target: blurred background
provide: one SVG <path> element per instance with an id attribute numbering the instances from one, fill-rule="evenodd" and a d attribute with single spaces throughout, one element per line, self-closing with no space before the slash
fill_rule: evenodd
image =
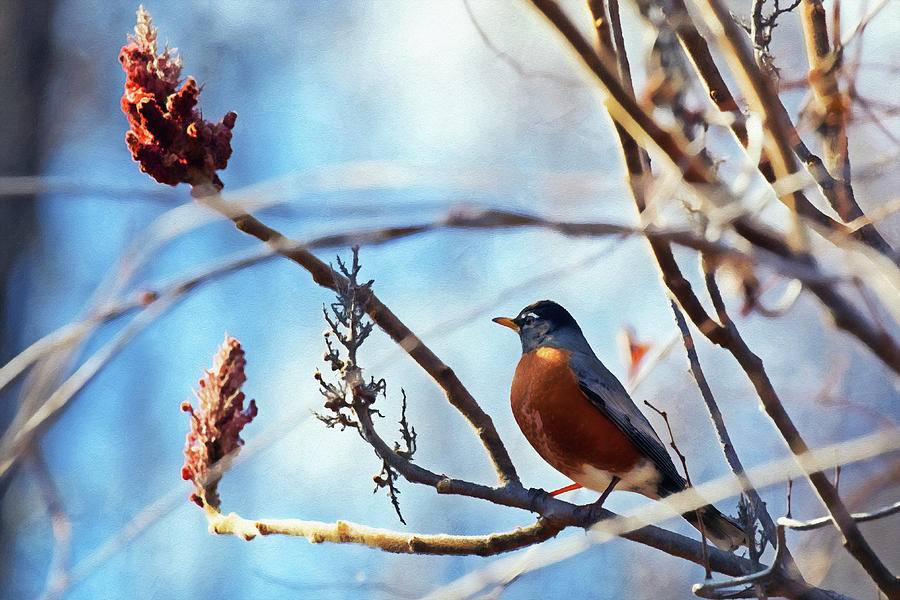
<path id="1" fill-rule="evenodd" d="M 307 597 L 413 598 L 492 562 L 491 558 L 398 556 L 350 545 L 312 545 L 301 539 L 212 537 L 180 474 L 188 416 L 180 411 L 227 331 L 241 341 L 248 357 L 245 393 L 259 404 L 259 416 L 245 429 L 243 457 L 221 482 L 222 510 L 251 518 L 341 519 L 408 532 L 478 534 L 532 524 L 533 515 L 400 482 L 404 528 L 383 492 L 371 493 L 381 462 L 354 432 L 326 429 L 312 414 L 322 403 L 312 374 L 325 363 L 321 306 L 334 298 L 292 262 L 273 258 L 204 282 L 124 340 L 137 309 L 100 326 L 62 360 L 46 364 L 2 391 L 0 422 L 8 431 L 22 402 L 42 401 L 85 360 L 120 340 L 124 343 L 68 404 L 29 455 L 1 479 L 0 597 L 34 599 L 62 580 L 64 598 Z M 238 115 L 228 169 L 221 173 L 227 197 L 268 203 L 259 219 L 296 240 L 372 227 L 426 223 L 454 212 L 494 206 L 562 220 L 638 223 L 601 93 L 584 78 L 570 51 L 527 2 L 447 1 L 312 2 L 152 0 L 145 4 L 160 35 L 184 57 L 184 71 L 203 86 L 199 104 L 210 121 L 233 109 Z M 191 201 L 187 187 L 163 187 L 139 171 L 123 142 L 127 124 L 119 106 L 125 76 L 116 57 L 134 26 L 137 4 L 83 0 L 4 0 L 0 22 L 0 284 L 4 285 L 0 365 L 56 329 L 170 284 L 237 253 L 253 253 L 260 244 Z M 489 320 L 546 297 L 572 311 L 600 358 L 624 381 L 627 372 L 615 340 L 627 326 L 658 354 L 678 333 L 646 241 L 638 238 L 571 239 L 542 230 L 441 230 L 360 250 L 363 272 L 381 299 L 449 365 L 493 418 L 526 486 L 556 489 L 569 483 L 540 459 L 520 433 L 508 408 L 508 387 L 520 352 L 517 337 Z M 752 313 L 738 322 L 807 441 L 815 447 L 872 432 L 898 418 L 898 380 L 854 340 L 834 330 L 814 300 L 803 295 L 785 315 L 769 319 Z M 473 432 L 431 380 L 379 330 L 360 350 L 366 373 L 389 382 L 381 431 L 387 440 L 396 434 L 401 387 L 409 397 L 408 418 L 419 434 L 416 461 L 434 471 L 489 484 L 496 477 Z M 703 579 L 703 568 L 619 538 L 516 580 L 500 596 L 514 598 L 692 597 L 689 584 Z M 678 341 L 640 384 L 634 396 L 667 411 L 695 482 L 728 473 Z M 788 452 L 732 358 L 697 337 L 701 359 L 745 465 L 754 467 Z M 851 132 L 857 198 L 865 210 L 896 198 L 897 121 L 884 114 L 880 127 L 863 118 Z M 861 51 L 858 93 L 882 103 L 896 99 L 900 48 L 893 41 L 900 5 L 891 2 L 869 26 Z M 829 530 L 790 536 L 791 546 L 809 580 L 846 593 L 874 594 Z M 849 465 L 840 475 L 850 510 L 872 509 L 897 499 L 899 456 Z M 795 19 L 784 18 L 772 43 L 792 112 L 804 105 L 806 64 Z M 900 568 L 897 517 L 862 527 L 892 568 Z M 622 7 L 637 84 L 651 39 L 628 2 Z M 823 513 L 806 482 L 795 482 L 793 516 L 812 519 Z M 785 513 L 786 484 L 760 490 L 774 517 Z M 606 505 L 625 512 L 647 500 L 617 492 Z M 866 7 L 845 1 L 843 19 L 849 31 Z M 898 219 L 888 219 L 879 229 L 893 244 L 900 243 Z M 590 28 L 590 17 L 583 3 L 572 2 L 570 13 Z M 316 252 L 326 262 L 351 253 L 340 247 Z M 699 282 L 694 258 L 684 252 L 685 272 Z M 566 499 L 591 503 L 597 495 L 579 490 Z M 686 524 L 674 518 L 664 526 L 693 536 Z M 722 143 L 722 159 L 735 155 L 735 147 Z M 741 298 L 730 294 L 727 300 L 737 314 Z M 735 498 L 718 504 L 733 515 Z M 776 300 L 785 283 L 776 279 L 772 294 Z"/>

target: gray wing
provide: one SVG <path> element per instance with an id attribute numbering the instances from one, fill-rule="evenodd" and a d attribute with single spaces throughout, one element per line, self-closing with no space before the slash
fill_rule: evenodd
<path id="1" fill-rule="evenodd" d="M 684 489 L 685 485 L 665 447 L 644 414 L 638 409 L 621 383 L 595 356 L 575 351 L 570 358 L 570 365 L 578 377 L 579 385 L 593 405 L 599 410 L 635 443 L 640 452 L 651 460 L 664 475 L 660 485 L 661 490 L 671 493 Z"/>

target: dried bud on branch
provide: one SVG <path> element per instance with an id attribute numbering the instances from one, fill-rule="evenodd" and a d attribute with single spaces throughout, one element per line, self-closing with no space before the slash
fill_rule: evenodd
<path id="1" fill-rule="evenodd" d="M 239 341 L 226 335 L 225 340 L 214 358 L 213 367 L 199 383 L 199 389 L 195 393 L 200 406 L 195 410 L 188 401 L 182 404 L 182 410 L 191 414 L 191 428 L 188 434 L 184 452 L 186 457 L 182 472 L 183 479 L 193 481 L 196 490 L 191 499 L 200 506 L 207 505 L 218 509 L 219 500 L 216 488 L 223 472 L 228 469 L 229 461 L 244 442 L 240 437 L 241 429 L 257 415 L 257 406 L 252 399 L 247 408 L 243 407 L 245 396 L 240 389 L 245 380 L 244 368 L 246 361 Z"/>
<path id="2" fill-rule="evenodd" d="M 237 113 L 228 112 L 218 124 L 205 121 L 196 107 L 200 88 L 191 76 L 179 87 L 182 63 L 180 58 L 167 48 L 158 54 L 156 42 L 157 32 L 148 13 L 141 6 L 137 13 L 137 24 L 134 35 L 129 35 L 129 43 L 120 50 L 119 59 L 126 73 L 125 91 L 121 103 L 122 110 L 128 117 L 130 128 L 126 135 L 126 141 L 134 159 L 139 162 L 142 170 L 161 183 L 175 185 L 182 182 L 194 185 L 212 184 L 219 191 L 224 186 L 215 171 L 225 168 L 232 151 L 230 143 Z"/>

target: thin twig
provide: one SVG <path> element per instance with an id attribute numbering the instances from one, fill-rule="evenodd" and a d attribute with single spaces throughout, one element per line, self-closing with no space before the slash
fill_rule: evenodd
<path id="1" fill-rule="evenodd" d="M 469 421 L 491 457 L 501 483 L 516 485 L 519 481 L 515 468 L 503 444 L 489 415 L 484 412 L 452 370 L 445 364 L 386 306 L 373 294 L 366 298 L 368 315 L 426 371 L 445 391 L 449 401 Z M 289 240 L 277 231 L 267 226 L 243 210 L 226 202 L 217 194 L 195 188 L 193 193 L 199 201 L 232 220 L 238 229 L 266 243 L 278 253 L 293 261 L 308 271 L 317 284 L 328 289 L 337 290 L 336 280 L 329 266 L 317 258 L 305 248 Z"/>
<path id="2" fill-rule="evenodd" d="M 569 536 L 546 542 L 524 558 L 503 559 L 440 588 L 427 597 L 468 598 L 486 586 L 506 579 L 510 573 L 523 574 L 563 560 L 585 550 L 595 544 L 604 543 L 616 535 L 632 539 L 626 532 L 647 523 L 657 522 L 688 511 L 741 492 L 740 485 L 731 474 L 713 481 L 645 505 L 632 512 L 629 517 L 608 516 L 593 526 L 588 536 Z M 760 487 L 765 487 L 805 473 L 813 469 L 825 469 L 838 464 L 847 464 L 892 451 L 900 446 L 900 437 L 895 429 L 863 436 L 851 442 L 843 442 L 796 457 L 787 457 L 752 468 L 746 475 Z M 780 569 L 773 576 L 768 589 L 771 594 L 807 600 L 835 600 L 843 596 L 790 578 Z M 723 553 L 715 548 L 709 548 L 712 569 L 719 572 L 718 563 Z M 673 555 L 686 558 L 681 552 L 686 549 L 676 545 L 659 549 Z M 699 543 L 691 542 L 690 560 L 699 564 Z M 749 567 L 741 575 L 757 571 L 760 567 L 743 558 L 741 564 Z M 505 495 L 509 490 L 496 490 Z M 689 539 L 678 536 L 683 542 Z"/>
<path id="3" fill-rule="evenodd" d="M 788 479 L 787 484 L 786 513 L 787 517 L 791 519 L 792 511 L 792 499 L 793 479 Z"/>
<path id="4" fill-rule="evenodd" d="M 475 29 L 483 43 L 498 58 L 507 64 L 519 75 L 524 78 L 538 77 L 553 81 L 568 88 L 572 88 L 579 87 L 580 83 L 578 80 L 569 78 L 562 77 L 552 72 L 530 70 L 524 67 L 510 55 L 497 47 L 490 38 L 486 31 L 482 27 L 473 11 L 469 0 L 463 0 L 463 5 L 467 13 L 469 20 Z"/>
<path id="5" fill-rule="evenodd" d="M 761 359 L 748 348 L 734 326 L 718 325 L 710 318 L 684 279 L 670 254 L 656 252 L 665 282 L 699 329 L 713 342 L 727 348 L 737 360 L 753 384 L 767 412 L 795 455 L 803 454 L 808 448 L 785 410 L 764 369 Z M 720 0 L 704 0 L 709 11 L 703 11 L 727 55 L 733 62 L 735 70 L 744 77 L 744 88 L 753 98 L 758 111 L 769 119 L 773 161 L 776 177 L 786 176 L 796 171 L 796 163 L 790 147 L 781 135 L 790 126 L 773 107 L 778 98 L 771 85 L 753 66 L 753 58 L 739 29 Z M 889 589 L 900 585 L 870 548 L 849 516 L 832 485 L 821 471 L 813 471 L 808 477 L 844 536 L 847 548 L 863 565 L 882 589 Z M 590 49 L 579 32 L 555 3 L 543 0 L 531 0 L 566 38 L 612 95 L 622 87 Z M 708 171 L 702 169 L 695 173 L 682 170 L 686 180 L 691 181 L 692 174 L 710 181 Z M 620 111 L 626 103 L 610 106 L 613 119 L 622 120 Z M 793 242 L 805 247 L 804 229 L 798 225 L 794 231 L 800 237 Z M 836 301 L 834 289 L 821 289 L 817 295 Z M 640 213 L 644 207 L 636 195 Z"/>
<path id="6" fill-rule="evenodd" d="M 43 431 L 59 416 L 74 396 L 106 366 L 133 337 L 176 303 L 176 298 L 156 301 L 148 309 L 137 316 L 124 328 L 90 357 L 45 400 L 21 426 L 7 432 L 0 442 L 0 480 L 4 477 L 36 438 Z"/>
<path id="7" fill-rule="evenodd" d="M 276 255 L 269 249 L 238 253 L 205 265 L 182 277 L 145 286 L 135 293 L 129 294 L 125 300 L 108 305 L 82 320 L 70 323 L 46 335 L 33 343 L 13 358 L 0 369 L 0 392 L 4 389 L 33 364 L 48 354 L 68 345 L 78 343 L 99 326 L 110 322 L 133 311 L 141 309 L 158 300 L 187 293 L 201 284 L 212 281 L 220 277 L 253 265 L 271 258 Z"/>
<path id="8" fill-rule="evenodd" d="M 826 526 L 832 523 L 832 518 L 828 516 L 806 521 L 797 521 L 788 516 L 778 518 L 778 524 L 783 525 L 788 528 L 800 531 L 808 531 Z M 853 513 L 851 516 L 855 522 L 860 523 L 880 519 L 900 512 L 900 501 L 871 512 L 865 513 Z"/>
<path id="9" fill-rule="evenodd" d="M 734 474 L 739 480 L 744 491 L 751 503 L 754 511 L 762 526 L 766 537 L 771 541 L 775 536 L 775 530 L 774 523 L 757 491 L 748 478 L 731 440 L 730 435 L 724 423 L 724 419 L 701 367 L 692 336 L 682 313 L 675 301 L 670 301 L 670 305 L 673 311 L 678 328 L 681 333 L 683 342 L 690 366 L 690 370 L 696 382 L 712 422 L 726 461 Z M 714 299 L 714 303 L 720 314 L 720 318 L 727 317 L 727 313 L 719 309 L 719 303 Z"/>
<path id="10" fill-rule="evenodd" d="M 602 48 L 599 56 L 589 41 L 584 38 L 579 29 L 566 15 L 554 0 L 531 0 L 532 4 L 561 32 L 585 64 L 601 83 L 608 93 L 605 104 L 613 119 L 627 130 L 629 134 L 643 146 L 658 148 L 680 172 L 687 182 L 713 182 L 713 166 L 707 158 L 687 150 L 687 140 L 661 127 L 646 110 L 642 108 L 620 82 L 615 56 Z"/>
<path id="11" fill-rule="evenodd" d="M 716 38 L 754 111 L 762 116 L 766 126 L 766 147 L 773 165 L 775 181 L 799 171 L 795 155 L 810 169 L 832 206 L 846 220 L 852 220 L 860 215 L 851 213 L 842 199 L 840 182 L 836 181 L 821 164 L 821 160 L 809 151 L 800 138 L 780 100 L 771 80 L 765 77 L 756 66 L 751 49 L 747 45 L 745 36 L 721 0 L 703 0 L 701 13 L 711 30 L 717 33 Z M 860 240 L 894 259 L 893 250 L 873 227 L 854 232 Z M 799 228 L 794 231 L 799 237 L 796 241 L 795 249 L 804 247 L 803 238 L 805 232 Z M 802 215 L 801 206 L 795 208 Z"/>
<path id="12" fill-rule="evenodd" d="M 777 70 L 774 66 L 772 57 L 769 48 L 773 30 L 776 26 L 778 17 L 793 10 L 799 5 L 801 0 L 794 0 L 789 6 L 781 8 L 779 0 L 774 0 L 774 8 L 766 15 L 763 10 L 767 0 L 753 0 L 753 5 L 751 13 L 751 34 L 758 65 L 772 77 L 777 77 Z"/>
<path id="13" fill-rule="evenodd" d="M 615 59 L 601 47 L 603 58 L 598 57 L 591 46 L 556 3 L 549 0 L 532 0 L 533 4 L 544 14 L 567 40 L 610 95 L 607 105 L 611 115 L 630 135 L 622 140 L 631 183 L 640 214 L 646 207 L 644 192 L 648 174 L 642 163 L 640 148 L 628 148 L 628 139 L 659 148 L 680 170 L 686 183 L 717 183 L 709 164 L 699 155 L 687 155 L 680 139 L 661 129 L 634 101 L 619 81 L 619 77 L 613 66 Z M 831 286 L 823 285 L 809 288 L 832 312 L 837 326 L 855 335 L 895 371 L 900 372 L 900 345 L 878 331 L 842 296 Z M 670 288 L 678 288 L 684 292 L 675 294 L 687 314 L 716 344 L 722 336 L 699 302 L 695 302 L 688 283 L 679 270 L 668 247 L 650 242 Z M 783 257 L 796 256 L 809 264 L 815 264 L 807 254 L 795 252 L 791 244 L 757 227 L 744 218 L 734 222 L 735 230 L 746 239 Z M 774 135 L 781 159 L 774 173 L 780 177 L 797 171 L 792 150 L 785 147 L 780 135 Z M 761 104 L 777 96 L 756 71 L 749 86 L 760 93 Z M 794 246 L 805 247 L 806 226 L 799 223 L 795 230 Z M 725 36 L 726 40 L 749 52 L 742 44 L 741 32 L 729 30 L 732 36 Z M 736 28 L 729 14 L 718 0 L 705 0 L 725 15 L 732 28 Z M 773 127 L 783 120 L 778 114 L 778 118 Z"/>
<path id="14" fill-rule="evenodd" d="M 585 526 L 585 513 L 577 506 L 561 501 L 545 503 L 547 497 L 534 490 L 511 490 L 508 486 L 503 488 L 491 488 L 444 477 L 445 492 L 469 494 L 502 505 L 516 507 L 537 512 L 539 507 L 549 511 L 546 515 L 556 521 L 567 521 L 574 526 Z M 171 512 L 182 502 L 186 492 L 180 487 L 139 512 L 132 521 L 116 535 L 75 566 L 69 579 L 69 587 L 84 579 L 110 557 L 132 541 L 158 519 Z M 839 462 L 845 464 L 869 458 L 897 449 L 895 432 L 886 432 L 848 441 L 818 450 L 812 455 L 802 459 L 813 463 L 827 466 Z M 689 538 L 655 527 L 645 527 L 623 534 L 623 537 L 700 564 L 699 544 Z M 283 436 L 287 430 L 296 428 L 297 414 L 280 420 L 277 424 L 250 440 L 233 462 L 232 469 Z M 801 472 L 794 459 L 778 459 L 753 468 L 748 475 L 763 486 L 772 485 Z M 733 562 L 737 557 L 711 548 L 712 569 L 725 574 L 739 575 L 759 568 L 743 558 Z M 715 501 L 741 492 L 730 478 L 699 486 L 704 496 Z M 842 596 L 812 588 L 808 599 L 835 600 Z M 598 516 L 608 520 L 622 518 L 607 511 Z M 670 517 L 671 512 L 655 513 L 655 518 L 660 521 Z M 684 510 L 696 508 L 696 504 L 692 506 L 683 506 Z M 559 541 L 567 543 L 577 537 Z"/>
<path id="15" fill-rule="evenodd" d="M 205 265 L 189 275 L 146 292 L 152 298 L 148 301 L 139 298 L 113 305 L 80 322 L 67 325 L 36 342 L 0 370 L 0 382 L 4 385 L 14 380 L 28 366 L 61 348 L 67 348 L 83 340 L 101 324 L 119 317 L 139 308 L 144 309 L 110 341 L 88 359 L 64 382 L 26 416 L 24 407 L 20 407 L 17 419 L 21 419 L 21 424 L 9 428 L 0 439 L 0 479 L 4 478 L 21 455 L 22 451 L 59 417 L 79 391 L 142 329 L 176 305 L 198 286 L 270 258 L 273 254 L 269 249 L 262 251 L 245 252 Z"/>
<path id="16" fill-rule="evenodd" d="M 691 58 L 692 63 L 706 86 L 713 101 L 720 110 L 732 116 L 730 129 L 743 147 L 747 148 L 749 141 L 743 116 L 714 60 L 705 39 L 701 36 L 685 6 L 684 0 L 655 0 L 660 4 Z M 789 145 L 811 172 L 831 205 L 836 208 L 840 203 L 833 179 L 817 157 L 808 150 L 796 130 L 785 108 L 776 93 L 765 93 L 766 101 L 765 107 L 779 119 L 778 131 L 786 131 Z M 798 213 L 827 230 L 847 232 L 847 228 L 833 220 L 813 206 L 801 190 L 793 190 L 791 202 Z M 887 244 L 874 227 L 868 227 L 864 230 L 857 230 L 852 234 L 866 244 L 889 256 L 894 257 L 893 249 Z M 764 149 L 757 168 L 767 181 L 774 184 L 780 177 L 773 166 L 770 151 Z M 731 31 L 738 38 L 742 37 L 740 32 Z"/>
<path id="17" fill-rule="evenodd" d="M 713 583 L 695 584 L 692 589 L 695 595 L 705 598 L 713 598 L 717 599 L 743 597 L 732 593 L 720 592 L 720 590 L 753 584 L 760 584 L 770 581 L 784 563 L 787 557 L 786 551 L 785 528 L 789 528 L 800 531 L 807 531 L 827 525 L 831 522 L 830 518 L 826 517 L 804 522 L 784 517 L 780 517 L 777 522 L 776 531 L 776 553 L 771 566 L 753 574 Z M 858 522 L 870 521 L 888 516 L 900 512 L 900 501 L 872 513 L 853 514 L 853 518 Z"/>
<path id="18" fill-rule="evenodd" d="M 742 597 L 729 594 L 721 594 L 717 592 L 722 589 L 755 584 L 765 584 L 771 582 L 781 569 L 785 555 L 786 545 L 784 527 L 779 523 L 776 529 L 776 553 L 770 566 L 755 573 L 718 582 L 695 584 L 692 588 L 692 592 L 699 597 L 721 599 L 721 598 Z"/>
<path id="19" fill-rule="evenodd" d="M 784 407 L 765 371 L 762 360 L 752 352 L 738 332 L 733 322 L 728 322 L 726 326 L 727 336 L 723 346 L 728 349 L 744 370 L 754 387 L 766 412 L 771 419 L 793 453 L 799 455 L 808 451 L 808 447 Z M 897 586 L 900 594 L 900 585 L 890 573 L 863 537 L 840 498 L 835 488 L 823 471 L 818 470 L 807 473 L 807 477 L 819 496 L 823 504 L 832 516 L 836 526 L 844 538 L 844 544 L 847 549 L 867 571 L 880 588 L 887 591 Z"/>
<path id="20" fill-rule="evenodd" d="M 690 477 L 685 455 L 681 452 L 676 443 L 667 412 L 659 409 L 652 404 L 648 400 L 644 400 L 644 404 L 648 406 L 663 418 L 670 438 L 670 447 L 673 449 L 680 460 L 688 487 L 692 487 L 692 483 Z M 706 528 L 699 509 L 695 510 L 698 528 L 701 534 L 701 540 L 703 548 L 703 553 L 705 573 L 707 581 L 712 576 L 708 560 L 707 537 Z"/>
<path id="21" fill-rule="evenodd" d="M 39 496 L 43 502 L 51 525 L 54 541 L 51 559 L 44 590 L 42 596 L 46 597 L 54 590 L 63 588 L 67 585 L 69 572 L 71 567 L 72 541 L 72 524 L 64 506 L 64 500 L 39 449 L 33 447 L 27 454 L 30 469 L 35 478 L 39 491 Z"/>
<path id="22" fill-rule="evenodd" d="M 858 218 L 863 214 L 854 197 L 851 181 L 851 168 L 848 147 L 847 126 L 849 106 L 840 90 L 837 77 L 841 58 L 840 52 L 833 53 L 829 41 L 824 7 L 821 0 L 803 0 L 800 20 L 806 45 L 807 60 L 809 65 L 809 80 L 814 94 L 813 109 L 817 132 L 822 138 L 826 169 L 833 178 L 835 209 L 846 223 Z"/>
<path id="23" fill-rule="evenodd" d="M 699 32 L 686 8 L 683 0 L 656 0 L 663 10 L 686 50 L 691 57 L 691 61 L 707 89 L 710 97 L 718 109 L 731 117 L 730 128 L 742 147 L 749 149 L 750 141 L 744 118 L 725 80 L 715 62 L 706 40 Z M 794 207 L 799 214 L 828 230 L 843 231 L 844 227 L 820 211 L 812 204 L 801 190 L 793 190 L 788 204 Z M 768 150 L 763 148 L 757 167 L 759 171 L 769 183 L 775 183 L 778 179 Z M 779 107 L 775 107 L 787 122 L 791 122 L 779 99 Z"/>

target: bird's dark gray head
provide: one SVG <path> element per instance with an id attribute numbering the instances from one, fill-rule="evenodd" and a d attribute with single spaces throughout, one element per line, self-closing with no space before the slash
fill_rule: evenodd
<path id="1" fill-rule="evenodd" d="M 518 332 L 524 354 L 540 347 L 556 347 L 591 352 L 589 347 L 578 324 L 568 311 L 554 301 L 542 300 L 525 307 L 515 318 L 499 317 L 492 320 Z"/>

